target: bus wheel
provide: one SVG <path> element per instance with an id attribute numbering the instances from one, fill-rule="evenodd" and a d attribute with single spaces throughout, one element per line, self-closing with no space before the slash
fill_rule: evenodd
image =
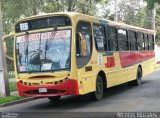
<path id="1" fill-rule="evenodd" d="M 57 103 L 61 102 L 60 101 L 61 96 L 56 96 L 52 97 L 48 97 L 48 99 L 52 102 Z"/>
<path id="2" fill-rule="evenodd" d="M 137 86 L 141 85 L 142 73 L 141 68 L 138 68 L 137 73 L 137 75 L 136 80 L 133 81 L 133 85 L 136 86 Z"/>
<path id="3" fill-rule="evenodd" d="M 103 89 L 104 90 L 102 77 L 101 76 L 97 76 L 96 83 L 96 91 L 92 93 L 94 100 L 101 100 L 103 97 L 103 91 L 104 93 Z"/>

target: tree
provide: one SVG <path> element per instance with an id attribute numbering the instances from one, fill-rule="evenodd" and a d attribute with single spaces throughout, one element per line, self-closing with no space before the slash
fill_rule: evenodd
<path id="1" fill-rule="evenodd" d="M 122 0 L 118 2 L 117 8 L 118 20 L 119 22 L 123 22 L 127 24 L 136 26 L 140 27 L 147 28 L 151 29 L 151 25 L 150 18 L 151 18 L 150 11 L 149 12 L 145 4 L 142 0 Z M 113 13 L 109 15 L 109 19 L 113 20 L 114 18 L 115 13 L 114 11 L 110 11 Z M 115 4 L 114 0 L 113 0 L 108 3 L 109 6 L 113 6 L 111 7 L 113 8 Z"/>
<path id="2" fill-rule="evenodd" d="M 2 7 L 3 15 L 3 22 L 4 30 L 4 34 L 8 34 L 13 31 L 14 27 L 13 28 L 15 21 L 16 21 L 22 17 L 27 16 L 40 14 L 38 13 L 43 10 L 40 9 L 42 8 L 43 0 L 29 0 L 25 1 L 21 0 L 7 0 L 5 1 L 4 2 L 4 3 Z M 7 43 L 7 47 L 8 51 L 7 52 L 9 56 L 13 57 L 13 40 L 9 40 L 5 43 Z M 13 71 L 14 69 L 13 62 L 11 60 L 7 59 L 7 67 L 8 71 Z"/>
<path id="3" fill-rule="evenodd" d="M 3 45 L 2 41 L 3 43 L 2 38 L 3 27 L 2 24 L 2 14 L 1 10 L 3 3 L 3 2 L 4 1 L 0 0 L 0 72 L 1 70 L 0 75 L 0 98 L 1 96 L 3 97 L 8 96 L 10 95 L 9 91 L 9 87 L 8 74 L 6 65 L 6 61 L 4 53 L 3 46 L 1 45 Z"/>
<path id="4" fill-rule="evenodd" d="M 147 4 L 148 9 L 151 9 L 153 11 L 154 8 L 156 12 L 156 17 L 155 22 L 156 26 L 155 24 L 156 32 L 156 39 L 155 39 L 157 44 L 160 44 L 160 0 L 144 0 L 148 3 Z"/>
<path id="5" fill-rule="evenodd" d="M 147 3 L 148 9 L 153 9 L 154 8 L 156 3 L 159 4 L 160 4 L 160 0 L 145 0 Z"/>

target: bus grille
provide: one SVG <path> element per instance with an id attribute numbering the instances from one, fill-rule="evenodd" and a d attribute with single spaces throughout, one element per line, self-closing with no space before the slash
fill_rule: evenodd
<path id="1" fill-rule="evenodd" d="M 47 92 L 41 93 L 37 90 L 33 90 L 25 92 L 27 94 L 60 94 L 66 92 L 63 90 L 58 90 L 48 89 Z"/>

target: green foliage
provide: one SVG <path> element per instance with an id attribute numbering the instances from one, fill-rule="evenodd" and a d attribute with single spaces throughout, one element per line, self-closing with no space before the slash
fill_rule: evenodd
<path id="1" fill-rule="evenodd" d="M 145 28 L 152 29 L 153 27 L 153 25 L 152 20 L 153 22 L 152 15 L 152 11 L 148 10 L 149 9 L 145 6 L 139 3 L 143 1 L 141 0 L 120 0 L 122 1 L 118 3 L 117 14 L 118 12 L 118 20 L 119 22 L 123 22 L 127 24 L 136 26 Z M 113 17 L 109 17 L 112 19 L 113 19 Z"/>
<path id="2" fill-rule="evenodd" d="M 9 82 L 9 88 L 10 92 L 15 91 L 17 91 L 16 82 Z"/>
<path id="3" fill-rule="evenodd" d="M 14 96 L 10 96 L 6 97 L 0 97 L 0 104 L 2 104 L 14 101 L 22 99 L 24 97 Z"/>
<path id="4" fill-rule="evenodd" d="M 160 42 L 160 0 L 144 0 L 148 3 L 147 4 L 148 9 L 151 9 L 156 8 L 156 42 L 159 46 Z M 157 5 L 156 6 L 156 4 L 157 4 Z"/>
<path id="5" fill-rule="evenodd" d="M 143 0 L 147 2 L 148 9 L 153 9 L 154 8 L 156 3 L 160 4 L 160 0 Z"/>
<path id="6" fill-rule="evenodd" d="M 83 13 L 88 14 L 92 14 L 93 16 L 97 9 L 96 8 L 96 4 L 102 4 L 107 0 L 5 0 L 4 3 L 4 5 L 2 7 L 3 14 L 3 18 L 4 34 L 8 34 L 9 32 L 13 32 L 13 25 L 15 22 L 16 21 L 21 18 L 24 17 L 35 15 L 42 13 L 47 13 L 65 11 L 74 11 Z"/>
<path id="7" fill-rule="evenodd" d="M 160 6 L 157 6 L 156 9 L 157 13 L 156 18 L 156 43 L 159 44 L 160 44 Z"/>

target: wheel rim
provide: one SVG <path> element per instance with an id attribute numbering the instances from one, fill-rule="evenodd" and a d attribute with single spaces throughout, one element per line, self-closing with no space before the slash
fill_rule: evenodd
<path id="1" fill-rule="evenodd" d="M 139 71 L 138 74 L 138 78 L 137 79 L 138 85 L 141 85 L 141 80 L 142 74 L 141 76 L 141 71 Z"/>
<path id="2" fill-rule="evenodd" d="M 101 83 L 102 85 L 101 81 L 98 81 L 97 84 L 97 89 L 96 87 L 97 91 L 96 89 L 97 94 L 102 94 L 103 91 L 101 90 L 103 89 Z"/>
<path id="3" fill-rule="evenodd" d="M 103 83 L 101 78 L 97 78 L 96 87 L 95 95 L 97 100 L 101 100 L 103 96 Z"/>

